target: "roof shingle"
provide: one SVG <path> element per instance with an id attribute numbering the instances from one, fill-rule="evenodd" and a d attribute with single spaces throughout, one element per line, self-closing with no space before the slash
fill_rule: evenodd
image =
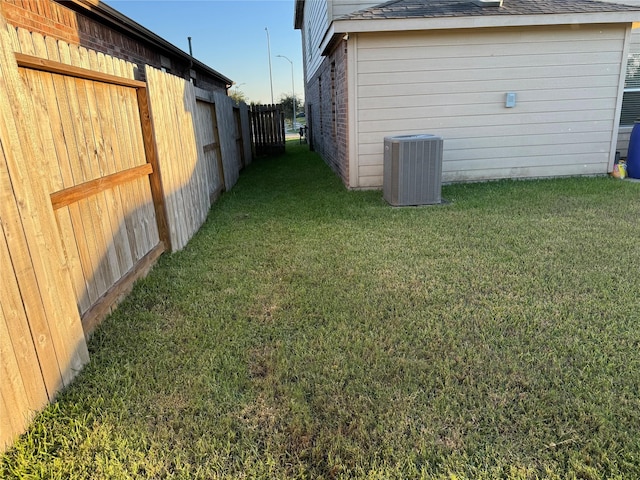
<path id="1" fill-rule="evenodd" d="M 504 0 L 503 6 L 479 6 L 471 0 L 394 0 L 343 16 L 339 20 L 425 18 L 484 16 L 517 15 L 548 15 L 640 11 L 640 8 L 621 4 L 601 2 L 596 0 Z"/>

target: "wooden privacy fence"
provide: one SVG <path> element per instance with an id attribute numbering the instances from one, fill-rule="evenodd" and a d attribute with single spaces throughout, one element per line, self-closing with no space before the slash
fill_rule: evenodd
<path id="1" fill-rule="evenodd" d="M 134 80 L 134 64 L 7 25 L 0 14 L 0 227 L 0 256 L 2 268 L 0 292 L 0 451 L 25 429 L 32 416 L 68 384 L 89 359 L 85 338 L 150 267 L 165 249 L 181 250 L 204 221 L 212 201 L 236 183 L 240 169 L 251 161 L 248 108 L 221 94 L 201 90 L 180 78 L 147 67 L 147 83 Z"/>
<path id="2" fill-rule="evenodd" d="M 148 66 L 146 72 L 153 124 L 156 132 L 158 162 L 162 177 L 171 243 L 174 250 L 182 249 L 205 220 L 212 202 L 224 191 L 231 189 L 238 180 L 240 169 L 251 160 L 250 140 L 247 128 L 239 127 L 234 114 L 234 103 L 232 99 L 220 92 L 211 92 L 194 87 L 190 82 Z M 248 126 L 248 115 L 244 123 Z"/>
<path id="3" fill-rule="evenodd" d="M 162 190 L 154 150 L 145 83 L 112 74 L 127 71 L 132 78 L 133 68 L 106 56 L 18 29 L 18 44 L 22 53 L 16 54 L 19 71 L 37 112 L 35 126 L 41 135 L 40 142 L 47 155 L 43 164 L 47 171 L 47 191 L 50 197 L 83 324 L 85 331 L 91 331 L 119 296 L 126 292 L 132 281 L 142 275 L 164 250 L 167 239 Z"/>
<path id="4" fill-rule="evenodd" d="M 253 105 L 250 110 L 249 115 L 251 123 L 251 130 L 254 153 L 257 156 L 280 154 L 285 152 L 285 138 L 284 113 L 281 105 Z"/>

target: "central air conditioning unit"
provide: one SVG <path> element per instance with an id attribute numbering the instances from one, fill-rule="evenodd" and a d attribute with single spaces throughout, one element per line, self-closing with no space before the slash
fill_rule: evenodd
<path id="1" fill-rule="evenodd" d="M 384 199 L 392 206 L 408 206 L 438 204 L 442 202 L 441 194 L 443 139 L 437 136 L 428 134 L 390 136 L 384 138 L 383 195 Z"/>

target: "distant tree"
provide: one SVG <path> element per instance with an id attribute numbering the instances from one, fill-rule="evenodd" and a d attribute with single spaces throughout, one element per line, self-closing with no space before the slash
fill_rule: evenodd
<path id="1" fill-rule="evenodd" d="M 241 102 L 247 103 L 249 101 L 248 100 L 245 94 L 241 90 L 236 87 L 236 88 L 230 90 L 229 92 L 229 96 L 233 99 L 236 104 L 238 104 Z"/>
<path id="2" fill-rule="evenodd" d="M 283 107 L 285 119 L 291 120 L 293 113 L 293 95 L 282 95 L 279 100 L 279 102 Z M 299 112 L 304 111 L 304 103 L 296 94 L 295 99 L 296 114 Z"/>

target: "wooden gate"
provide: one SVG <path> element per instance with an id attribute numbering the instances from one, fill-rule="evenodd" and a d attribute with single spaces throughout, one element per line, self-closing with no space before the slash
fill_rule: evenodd
<path id="1" fill-rule="evenodd" d="M 250 112 L 252 142 L 254 150 L 254 155 L 258 156 L 280 154 L 285 152 L 285 138 L 284 115 L 281 105 L 252 105 Z"/>
<path id="2" fill-rule="evenodd" d="M 115 75 L 119 64 L 117 60 L 101 57 L 84 49 L 68 49 L 65 43 L 45 45 L 43 38 L 34 36 L 32 45 L 27 38 L 20 41 L 23 53 L 33 46 L 35 56 L 16 53 L 20 73 L 36 108 L 37 128 L 40 133 L 45 157 L 41 160 L 48 171 L 48 188 L 85 332 L 88 335 L 138 278 L 146 272 L 168 245 L 161 183 L 155 163 L 155 147 L 149 115 L 145 83 Z M 99 73 L 100 61 L 103 69 L 112 73 Z M 39 58 L 45 51 L 50 59 Z"/>
<path id="3" fill-rule="evenodd" d="M 214 203 L 221 193 L 227 190 L 224 177 L 224 169 L 222 157 L 220 138 L 215 108 L 215 104 L 199 100 L 196 103 L 197 130 L 201 136 L 202 150 L 205 162 L 209 197 L 210 204 Z"/>

